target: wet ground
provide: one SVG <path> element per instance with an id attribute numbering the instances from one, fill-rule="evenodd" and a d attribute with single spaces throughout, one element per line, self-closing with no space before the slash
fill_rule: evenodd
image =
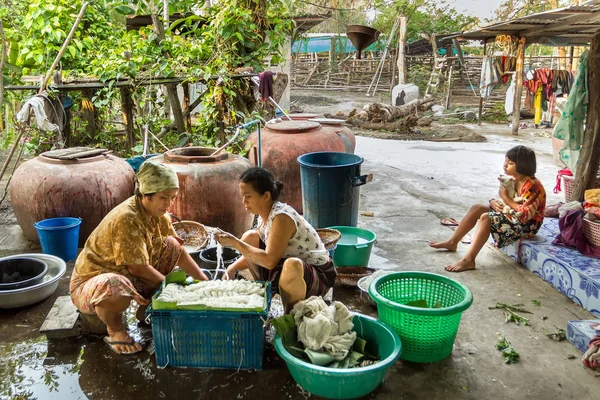
<path id="1" fill-rule="evenodd" d="M 549 205 L 562 198 L 551 191 L 558 167 L 552 163 L 550 139 L 525 134 L 515 138 L 510 135 L 507 127 L 485 125 L 481 127 L 467 126 L 486 136 L 486 143 L 444 143 L 393 141 L 358 137 L 356 153 L 365 158 L 362 173 L 374 173 L 375 180 L 361 188 L 360 211 L 373 211 L 374 217 L 359 216 L 359 226 L 377 232 L 378 238 L 371 257 L 371 266 L 384 269 L 428 271 L 442 273 L 467 285 L 474 292 L 474 305 L 464 313 L 452 356 L 435 364 L 417 364 L 399 361 L 390 370 L 384 383 L 368 399 L 553 399 L 597 397 L 598 381 L 581 368 L 580 353 L 567 342 L 554 342 L 544 335 L 557 327 L 564 328 L 568 319 L 592 319 L 590 313 L 573 303 L 543 281 L 492 248 L 485 247 L 478 259 L 478 270 L 457 274 L 446 273 L 442 266 L 457 260 L 467 248 L 461 244 L 456 254 L 429 250 L 426 241 L 447 238 L 452 232 L 438 223 L 440 217 L 449 216 L 460 218 L 473 202 L 485 202 L 497 192 L 496 174 L 500 173 L 505 151 L 516 143 L 532 146 L 538 155 L 538 174 L 549 194 Z M 158 368 L 152 350 L 150 330 L 140 328 L 129 318 L 132 331 L 147 347 L 139 355 L 121 356 L 112 353 L 100 337 L 91 336 L 49 341 L 38 331 L 56 297 L 67 294 L 72 263 L 55 294 L 42 303 L 19 310 L 0 310 L 0 399 L 7 399 L 241 399 L 245 398 L 296 399 L 315 398 L 296 385 L 283 362 L 270 344 L 265 345 L 263 371 L 212 370 L 187 368 Z M 1 212 L 0 255 L 22 253 L 36 246 L 25 241 L 8 209 Z M 506 324 L 502 312 L 487 309 L 497 302 L 524 303 L 532 311 L 530 327 Z M 334 296 L 355 311 L 376 316 L 376 310 L 360 299 L 358 291 L 335 286 Z M 495 347 L 499 335 L 505 335 L 521 355 L 520 363 L 507 366 Z M 534 306 L 530 300 L 538 300 L 542 305 Z"/>

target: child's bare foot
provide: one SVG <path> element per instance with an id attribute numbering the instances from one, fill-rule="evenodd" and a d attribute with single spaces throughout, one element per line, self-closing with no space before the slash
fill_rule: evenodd
<path id="1" fill-rule="evenodd" d="M 461 258 L 460 260 L 453 264 L 449 265 L 445 267 L 445 270 L 451 272 L 460 272 L 468 270 L 472 270 L 476 268 L 476 265 L 474 260 L 467 259 L 465 258 Z"/>
<path id="2" fill-rule="evenodd" d="M 449 240 L 441 242 L 435 242 L 431 241 L 430 243 L 430 247 L 438 249 L 445 249 L 451 252 L 455 252 L 457 248 L 457 244 Z"/>

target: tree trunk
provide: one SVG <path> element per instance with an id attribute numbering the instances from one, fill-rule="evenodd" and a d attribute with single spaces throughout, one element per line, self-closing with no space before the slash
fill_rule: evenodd
<path id="1" fill-rule="evenodd" d="M 122 115 L 126 128 L 126 138 L 128 151 L 132 149 L 134 144 L 134 121 L 133 123 L 134 116 L 133 112 L 134 104 L 131 96 L 131 92 L 130 88 L 126 87 L 121 87 L 120 89 L 121 99 Z"/>
<path id="2" fill-rule="evenodd" d="M 600 51 L 600 33 L 597 33 L 592 40 L 590 48 L 590 53 L 588 63 L 589 68 L 588 95 L 589 101 L 587 111 L 586 127 L 579 157 L 577 162 L 576 177 L 576 182 L 573 194 L 573 200 L 583 201 L 585 190 L 595 188 L 596 178 L 600 161 Z"/>
<path id="3" fill-rule="evenodd" d="M 434 102 L 434 100 L 430 98 L 423 98 L 421 99 L 414 100 L 403 106 L 396 106 L 379 103 L 372 103 L 366 108 L 367 118 L 370 121 L 374 123 L 391 122 L 416 112 L 422 107 L 428 109 Z"/>

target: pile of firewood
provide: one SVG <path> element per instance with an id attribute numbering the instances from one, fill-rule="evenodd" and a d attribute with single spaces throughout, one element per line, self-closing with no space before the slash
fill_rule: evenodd
<path id="1" fill-rule="evenodd" d="M 396 106 L 379 103 L 372 103 L 367 105 L 360 111 L 354 109 L 349 114 L 346 122 L 355 126 L 367 129 L 397 131 L 408 131 L 417 126 L 422 127 L 431 125 L 432 118 L 424 116 L 420 113 L 426 111 L 434 105 L 434 98 L 416 99 L 402 106 Z"/>

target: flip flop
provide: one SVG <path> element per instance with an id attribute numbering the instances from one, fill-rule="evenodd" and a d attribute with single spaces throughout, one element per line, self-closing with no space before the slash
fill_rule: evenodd
<path id="1" fill-rule="evenodd" d="M 109 336 L 105 336 L 103 339 L 106 344 L 117 354 L 122 355 L 130 355 L 138 353 L 142 351 L 142 349 L 131 352 L 118 352 L 114 347 L 114 345 L 132 345 L 136 343 L 132 338 L 130 341 L 111 341 Z"/>
<path id="2" fill-rule="evenodd" d="M 455 220 L 456 219 L 449 217 L 445 217 L 447 218 L 442 218 L 440 221 L 441 224 L 445 226 L 457 226 L 459 225 L 459 221 Z"/>
<path id="3" fill-rule="evenodd" d="M 472 240 L 472 238 L 470 234 L 466 234 L 461 240 L 462 243 L 465 244 L 470 244 Z"/>

